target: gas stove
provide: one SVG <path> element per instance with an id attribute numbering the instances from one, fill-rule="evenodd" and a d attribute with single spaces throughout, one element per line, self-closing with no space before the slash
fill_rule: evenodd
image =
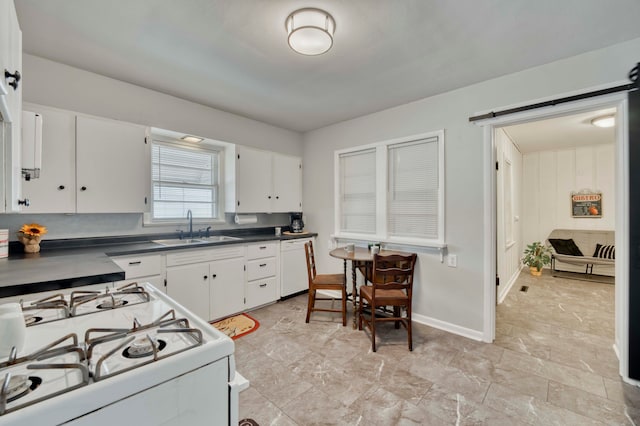
<path id="1" fill-rule="evenodd" d="M 25 319 L 29 323 L 31 316 L 43 318 L 28 327 L 24 347 L 20 352 L 14 350 L 8 358 L 0 359 L 0 425 L 42 424 L 44 418 L 48 424 L 111 424 L 115 415 L 126 412 L 131 420 L 138 418 L 137 424 L 158 424 L 172 420 L 180 424 L 212 424 L 212 419 L 220 419 L 219 424 L 237 423 L 238 392 L 249 385 L 235 370 L 232 340 L 148 283 L 141 283 L 109 291 L 75 293 L 67 297 L 57 296 L 32 303 L 23 303 Z M 156 414 L 149 407 L 167 399 L 175 399 L 175 403 L 161 403 L 162 409 Z"/>

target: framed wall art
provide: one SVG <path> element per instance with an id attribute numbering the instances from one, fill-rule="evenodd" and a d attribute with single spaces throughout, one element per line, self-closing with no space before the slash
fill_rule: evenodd
<path id="1" fill-rule="evenodd" d="M 602 218 L 602 193 L 591 192 L 587 193 L 582 192 L 580 193 L 575 193 L 571 195 L 571 203 L 572 217 L 577 218 Z"/>

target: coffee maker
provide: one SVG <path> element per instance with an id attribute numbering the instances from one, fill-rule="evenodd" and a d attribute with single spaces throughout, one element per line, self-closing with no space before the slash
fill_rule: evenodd
<path id="1" fill-rule="evenodd" d="M 303 232 L 304 227 L 304 223 L 302 219 L 302 213 L 291 213 L 290 218 L 290 228 L 292 233 L 299 233 Z"/>

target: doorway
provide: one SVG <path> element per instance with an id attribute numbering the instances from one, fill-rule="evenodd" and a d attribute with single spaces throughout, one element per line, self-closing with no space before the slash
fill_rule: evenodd
<path id="1" fill-rule="evenodd" d="M 495 171 L 497 156 L 495 134 L 499 128 L 609 108 L 615 109 L 617 116 L 615 131 L 615 147 L 614 151 L 615 171 L 614 183 L 615 189 L 615 219 L 614 217 L 616 245 L 620 247 L 628 247 L 628 213 L 624 208 L 624 200 L 628 199 L 628 165 L 623 161 L 628 147 L 627 116 L 627 106 L 626 93 L 611 94 L 547 108 L 538 109 L 487 120 L 481 123 L 484 127 L 485 153 L 484 158 L 489 167 L 485 168 L 485 193 L 489 195 L 485 200 L 485 276 L 484 280 L 485 296 L 485 322 L 483 337 L 485 341 L 492 342 L 495 338 L 497 293 L 495 289 L 497 265 L 497 201 L 496 190 L 497 178 Z M 615 295 L 615 342 L 614 346 L 620 362 L 620 373 L 623 378 L 628 379 L 628 337 L 627 332 L 629 325 L 628 307 L 629 293 L 628 270 L 628 254 L 622 250 L 616 259 L 615 274 L 616 278 Z M 544 241 L 546 235 L 537 238 Z"/>

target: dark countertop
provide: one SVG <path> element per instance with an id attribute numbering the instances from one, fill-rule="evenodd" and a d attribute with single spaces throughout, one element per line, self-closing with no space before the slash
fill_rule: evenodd
<path id="1" fill-rule="evenodd" d="M 314 233 L 276 236 L 272 227 L 249 230 L 233 230 L 218 232 L 211 235 L 227 235 L 241 238 L 240 240 L 173 246 L 164 246 L 151 241 L 160 239 L 177 238 L 177 234 L 169 234 L 46 240 L 41 241 L 41 252 L 34 254 L 23 254 L 21 245 L 15 241 L 10 244 L 10 255 L 8 259 L 0 259 L 0 297 L 5 297 L 116 281 L 125 279 L 125 272 L 110 259 L 109 257 L 190 249 L 209 248 L 233 244 L 244 244 L 254 242 L 287 240 L 318 236 Z"/>

